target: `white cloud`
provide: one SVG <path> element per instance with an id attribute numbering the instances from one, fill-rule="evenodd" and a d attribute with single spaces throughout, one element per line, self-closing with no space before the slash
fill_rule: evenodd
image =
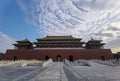
<path id="1" fill-rule="evenodd" d="M 113 1 L 115 0 L 33 0 L 32 3 L 32 13 L 34 17 L 34 23 L 36 23 L 42 35 L 44 32 L 44 35 L 72 35 L 76 37 L 81 37 L 85 40 L 87 40 L 91 38 L 92 37 L 98 39 L 103 39 L 104 42 L 109 43 L 109 42 L 117 40 L 117 38 L 120 34 L 119 31 L 120 33 L 120 2 L 119 0 Z M 106 46 L 110 46 L 108 43 Z M 114 43 L 115 42 L 111 43 L 114 44 Z"/>
<path id="2" fill-rule="evenodd" d="M 1 32 L 0 33 L 0 44 L 1 48 L 0 46 L 0 52 L 4 52 L 8 49 L 10 49 L 14 48 L 12 44 L 15 43 L 15 39 L 10 37 L 7 35 Z"/>
<path id="3" fill-rule="evenodd" d="M 23 0 L 17 0 L 18 5 L 20 6 L 23 11 L 27 14 L 28 9 L 27 9 L 26 5 L 21 1 Z"/>
<path id="4" fill-rule="evenodd" d="M 23 2 L 25 2 L 25 0 L 16 0 L 18 5 L 21 9 L 23 12 L 25 16 L 24 17 L 24 21 L 29 24 L 31 25 L 35 24 L 32 20 L 33 15 L 32 17 L 32 12 L 31 8 L 32 10 L 31 4 L 27 4 Z"/>

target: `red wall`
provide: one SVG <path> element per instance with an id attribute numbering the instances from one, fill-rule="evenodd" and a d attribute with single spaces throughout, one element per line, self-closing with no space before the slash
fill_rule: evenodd
<path id="1" fill-rule="evenodd" d="M 55 60 L 56 60 L 57 55 L 61 55 L 62 59 L 66 58 L 68 59 L 70 55 L 72 55 L 74 59 L 74 60 L 81 59 L 101 59 L 101 56 L 103 56 L 107 59 L 111 59 L 113 58 L 112 53 L 110 49 L 85 49 L 79 50 L 81 49 L 71 50 L 67 50 L 61 49 L 63 50 L 7 50 L 5 56 L 5 58 L 3 59 L 9 60 L 13 60 L 14 55 L 15 56 L 19 59 L 24 59 L 29 60 L 31 59 L 44 60 L 46 55 Z"/>

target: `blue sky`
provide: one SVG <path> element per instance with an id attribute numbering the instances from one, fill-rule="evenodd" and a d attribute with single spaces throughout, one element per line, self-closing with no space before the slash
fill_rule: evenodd
<path id="1" fill-rule="evenodd" d="M 13 42 L 14 44 L 16 40 L 21 40 L 27 38 L 31 41 L 37 41 L 34 39 L 41 37 L 43 37 L 47 35 L 71 35 L 75 37 L 82 38 L 83 38 L 83 41 L 88 41 L 91 37 L 95 39 L 101 39 L 106 43 L 105 48 L 111 48 L 113 52 L 120 51 L 120 42 L 119 44 L 120 38 L 120 2 L 119 0 L 113 1 L 115 0 L 0 0 L 0 46 L 3 46 L 0 48 L 0 52 L 5 52 L 7 48 L 8 49 L 14 48 L 13 47 Z"/>
<path id="2" fill-rule="evenodd" d="M 36 41 L 35 39 L 41 36 L 43 36 L 38 33 L 38 32 L 35 25 L 33 25 L 30 23 L 28 23 L 26 19 L 30 17 L 31 17 L 31 15 L 27 15 L 22 6 L 26 5 L 25 6 L 27 9 L 27 7 L 29 8 L 31 4 L 31 0 L 1 0 L 0 3 L 0 34 L 1 32 L 0 39 L 0 46 L 4 46 L 0 48 L 0 52 L 5 52 L 7 48 L 8 49 L 9 49 L 13 48 L 12 44 L 15 43 L 16 40 L 21 40 L 27 38 L 31 41 Z M 28 11 L 27 13 L 29 13 Z M 32 21 L 31 19 L 30 21 Z"/>
<path id="3" fill-rule="evenodd" d="M 22 39 L 27 38 L 31 40 L 35 39 L 35 37 L 39 37 L 39 35 L 36 31 L 35 27 L 31 24 L 28 24 L 25 19 L 25 15 L 26 16 L 22 9 L 21 8 L 18 4 L 16 0 L 1 0 L 0 5 L 0 12 L 1 10 L 0 17 L 0 31 L 8 35 L 9 35 L 14 38 L 18 39 Z M 27 6 L 30 6 L 30 1 L 32 0 L 24 0 L 27 2 L 23 3 Z"/>

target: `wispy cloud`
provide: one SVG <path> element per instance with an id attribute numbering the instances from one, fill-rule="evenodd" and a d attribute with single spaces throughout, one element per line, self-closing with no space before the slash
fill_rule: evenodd
<path id="1" fill-rule="evenodd" d="M 91 38 L 92 37 L 99 39 L 103 39 L 103 41 L 108 43 L 109 42 L 115 41 L 118 35 L 119 37 L 120 33 L 120 12 L 120 1 L 118 0 L 114 1 L 114 0 L 77 0 L 49 0 L 51 1 L 45 0 L 33 0 L 33 7 L 34 5 L 33 12 L 36 13 L 32 15 L 34 15 L 34 19 L 39 28 L 41 33 L 44 33 L 44 35 L 72 35 L 76 37 L 81 37 L 85 40 L 87 40 Z M 114 42 L 113 43 L 114 45 Z M 109 47 L 109 44 L 108 45 Z"/>
<path id="2" fill-rule="evenodd" d="M 33 25 L 34 24 L 33 19 L 32 8 L 31 4 L 26 4 L 24 0 L 16 0 L 18 5 L 21 9 L 23 12 L 25 16 L 24 17 L 24 21 L 29 24 Z"/>
<path id="3" fill-rule="evenodd" d="M 16 39 L 10 37 L 2 32 L 0 32 L 0 44 L 1 48 L 0 46 L 0 52 L 5 52 L 7 50 L 5 49 L 10 49 L 14 48 L 12 44 L 16 42 L 15 41 Z"/>
<path id="4" fill-rule="evenodd" d="M 25 13 L 27 14 L 28 10 L 26 5 L 21 1 L 23 0 L 16 0 L 18 4 L 24 12 Z"/>

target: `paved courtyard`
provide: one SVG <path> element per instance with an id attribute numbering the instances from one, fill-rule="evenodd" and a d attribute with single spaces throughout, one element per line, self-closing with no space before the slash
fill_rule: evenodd
<path id="1" fill-rule="evenodd" d="M 11 64 L 7 66 L 0 67 L 0 81 L 120 81 L 120 76 L 119 78 L 120 72 L 120 68 L 119 64 L 118 66 L 113 66 L 105 65 L 93 62 L 90 62 L 90 66 L 86 66 L 76 65 L 69 66 L 68 64 L 64 64 L 63 62 L 50 62 L 50 63 L 43 67 L 44 66 L 37 66 L 39 65 L 31 66 L 23 66 L 23 64 L 21 63 L 17 63 Z"/>

